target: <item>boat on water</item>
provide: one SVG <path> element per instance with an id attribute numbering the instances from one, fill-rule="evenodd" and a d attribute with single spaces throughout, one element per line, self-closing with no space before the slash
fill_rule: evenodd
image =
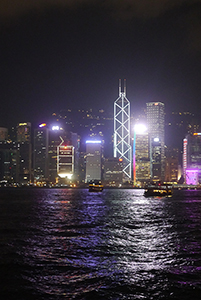
<path id="1" fill-rule="evenodd" d="M 101 181 L 99 180 L 92 180 L 94 181 L 90 181 L 89 184 L 89 192 L 102 192 L 103 188 L 103 185 Z"/>
<path id="2" fill-rule="evenodd" d="M 146 188 L 144 194 L 145 197 L 156 196 L 162 197 L 167 196 L 171 196 L 173 194 L 173 190 L 171 185 L 151 185 L 147 187 Z"/>

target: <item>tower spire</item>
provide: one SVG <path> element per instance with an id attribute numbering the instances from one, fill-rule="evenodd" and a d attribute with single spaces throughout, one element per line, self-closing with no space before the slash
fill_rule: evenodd
<path id="1" fill-rule="evenodd" d="M 124 94 L 126 97 L 126 79 L 124 79 Z"/>
<path id="2" fill-rule="evenodd" d="M 119 98 L 121 94 L 121 79 L 119 79 Z"/>

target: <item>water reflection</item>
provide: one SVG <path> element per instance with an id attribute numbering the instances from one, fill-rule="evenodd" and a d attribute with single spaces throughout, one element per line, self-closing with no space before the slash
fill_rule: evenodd
<path id="1" fill-rule="evenodd" d="M 144 198 L 142 190 L 105 190 L 101 193 L 90 193 L 86 190 L 74 190 L 70 189 L 58 190 L 43 189 L 32 192 L 27 191 L 12 200 L 12 218 L 18 220 L 18 231 L 8 220 L 6 224 L 18 235 L 9 236 L 10 241 L 9 246 L 5 245 L 4 251 L 12 245 L 12 251 L 17 254 L 12 260 L 19 266 L 18 275 L 22 277 L 21 288 L 21 293 L 27 296 L 28 293 L 37 299 L 183 299 L 195 298 L 200 291 L 201 263 L 201 233 L 200 228 L 201 206 L 200 199 L 190 198 Z M 7 262 L 12 263 L 11 259 Z"/>

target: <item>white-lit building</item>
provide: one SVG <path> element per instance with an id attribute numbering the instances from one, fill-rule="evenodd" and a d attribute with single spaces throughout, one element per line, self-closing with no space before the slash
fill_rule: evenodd
<path id="1" fill-rule="evenodd" d="M 60 178 L 64 179 L 73 180 L 74 170 L 74 147 L 71 145 L 67 145 L 63 140 L 62 142 L 57 148 L 57 173 Z"/>
<path id="2" fill-rule="evenodd" d="M 49 139 L 48 154 L 48 158 L 49 182 L 53 183 L 53 184 L 57 182 L 58 175 L 57 172 L 57 148 L 61 143 L 61 136 L 63 140 L 66 140 L 66 134 L 64 130 L 58 124 L 54 124 L 56 125 L 51 126 L 49 130 Z"/>
<path id="3" fill-rule="evenodd" d="M 114 157 L 120 158 L 123 159 L 123 173 L 124 181 L 130 181 L 132 176 L 132 170 L 131 166 L 132 160 L 131 137 L 130 132 L 130 101 L 127 99 L 126 94 L 126 82 L 124 79 L 124 89 L 122 92 L 121 87 L 121 80 L 119 80 L 119 96 L 117 99 L 114 103 Z"/>
<path id="4" fill-rule="evenodd" d="M 88 182 L 92 180 L 101 180 L 102 178 L 102 142 L 99 140 L 87 140 L 86 143 L 86 169 L 85 182 Z"/>

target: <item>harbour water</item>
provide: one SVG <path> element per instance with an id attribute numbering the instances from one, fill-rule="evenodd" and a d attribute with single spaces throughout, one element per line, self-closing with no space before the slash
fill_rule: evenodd
<path id="1" fill-rule="evenodd" d="M 165 198 L 145 198 L 142 190 L 129 189 L 121 190 L 105 190 L 101 193 L 89 193 L 87 189 L 16 189 L 0 189 L 0 298 L 8 300 L 77 299 L 180 299 L 201 299 L 201 196 L 182 193 Z"/>

